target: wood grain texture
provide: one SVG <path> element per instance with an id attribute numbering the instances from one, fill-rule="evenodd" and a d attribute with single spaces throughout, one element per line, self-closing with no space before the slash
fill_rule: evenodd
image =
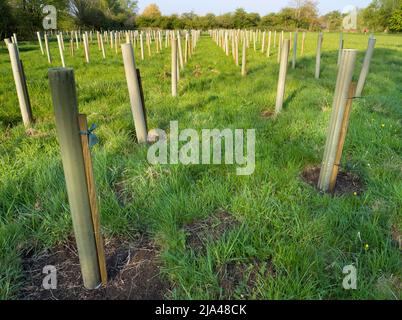
<path id="1" fill-rule="evenodd" d="M 88 137 L 87 135 L 81 133 L 81 140 L 84 162 L 88 192 L 91 211 L 94 232 L 99 266 L 102 284 L 105 285 L 107 284 L 107 274 L 103 240 L 101 232 L 101 228 L 99 210 L 94 179 L 93 169 Z M 84 114 L 79 114 L 78 118 L 79 124 L 79 128 L 81 132 L 88 132 L 87 116 Z"/>
<path id="2" fill-rule="evenodd" d="M 343 149 L 349 125 L 350 116 L 353 100 L 356 90 L 356 84 L 352 83 L 350 86 L 348 97 L 348 101 L 346 105 L 344 114 L 342 122 L 342 126 L 335 160 L 335 165 L 333 166 L 332 173 L 330 180 L 330 185 L 329 190 L 331 193 L 334 192 L 339 171 L 340 162 L 342 157 Z"/>

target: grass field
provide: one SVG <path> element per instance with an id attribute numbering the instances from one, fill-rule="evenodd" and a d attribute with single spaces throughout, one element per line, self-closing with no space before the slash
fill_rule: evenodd
<path id="1" fill-rule="evenodd" d="M 168 129 L 170 120 L 178 120 L 181 128 L 256 129 L 256 170 L 252 176 L 236 176 L 235 166 L 186 166 L 180 165 L 150 166 L 146 160 L 147 149 L 136 144 L 122 59 L 108 48 L 108 59 L 103 61 L 96 45 L 92 44 L 92 62 L 88 65 L 84 62 L 82 46 L 73 59 L 66 50 L 66 64 L 75 70 L 80 111 L 89 115 L 89 123 L 97 123 L 100 142 L 93 150 L 93 161 L 105 237 L 119 236 L 129 240 L 140 233 L 147 234 L 159 248 L 162 277 L 172 284 L 164 297 L 174 299 L 216 299 L 229 298 L 276 299 L 401 299 L 401 252 L 397 242 L 402 230 L 402 36 L 377 35 L 377 44 L 363 99 L 355 99 L 341 167 L 359 175 L 364 182 L 364 192 L 334 197 L 320 194 L 299 177 L 307 166 L 319 165 L 322 159 L 337 73 L 338 34 L 324 34 L 321 80 L 314 80 L 316 34 L 307 34 L 305 57 L 299 58 L 296 70 L 288 69 L 285 109 L 276 120 L 261 116 L 261 111 L 274 109 L 278 71 L 275 55 L 268 59 L 260 52 L 248 51 L 248 76 L 242 79 L 239 68 L 206 34 L 202 37 L 194 54 L 181 76 L 178 98 L 172 98 L 170 92 L 170 49 L 141 61 L 137 52 L 137 65 L 141 69 L 149 127 Z M 24 64 L 34 114 L 36 135 L 27 137 L 21 119 L 7 51 L 3 45 L 0 50 L 0 299 L 17 299 L 23 286 L 22 255 L 29 248 L 38 252 L 62 242 L 73 233 L 47 76 L 48 60 L 41 55 L 37 43 L 20 43 L 20 54 Z M 203 220 L 220 212 L 227 212 L 237 223 L 218 238 L 208 241 L 202 254 L 186 246 L 186 225 Z M 218 271 L 220 267 L 235 262 L 251 268 L 261 265 L 255 261 L 269 261 L 272 271 L 256 270 L 251 286 L 247 267 L 230 295 L 221 288 Z M 359 74 L 367 43 L 367 36 L 345 34 L 345 47 L 360 49 L 355 77 Z M 343 267 L 354 263 L 358 271 L 358 290 L 342 289 Z M 60 66 L 57 43 L 52 42 L 53 66 Z"/>

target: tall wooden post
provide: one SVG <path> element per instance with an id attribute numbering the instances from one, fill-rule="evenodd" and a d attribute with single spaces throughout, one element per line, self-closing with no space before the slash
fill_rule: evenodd
<path id="1" fill-rule="evenodd" d="M 65 64 L 63 48 L 61 40 L 61 35 L 59 34 L 58 33 L 57 38 L 59 51 L 62 65 L 65 69 L 66 65 Z"/>
<path id="2" fill-rule="evenodd" d="M 341 131 L 334 165 L 332 174 L 331 174 L 329 190 L 332 194 L 335 191 L 336 183 L 341 161 L 343 150 L 344 145 L 348 129 L 351 110 L 353 99 L 355 96 L 356 85 L 352 83 L 349 89 L 348 100 L 346 104 L 344 115 L 342 120 Z"/>
<path id="3" fill-rule="evenodd" d="M 246 41 L 243 41 L 242 59 L 242 70 L 241 72 L 242 76 L 246 76 L 247 74 L 247 65 L 246 67 L 247 61 L 247 50 Z"/>
<path id="4" fill-rule="evenodd" d="M 320 175 L 318 185 L 318 187 L 321 191 L 326 192 L 330 190 L 330 180 L 333 173 L 333 168 L 336 163 L 336 157 L 341 135 L 342 125 L 347 104 L 350 96 L 349 95 L 355 64 L 357 54 L 357 50 L 343 50 L 340 67 L 339 66 L 337 81 L 334 96 L 333 107 L 327 137 Z"/>
<path id="5" fill-rule="evenodd" d="M 141 60 L 144 60 L 144 51 L 143 38 L 143 34 L 141 31 L 140 36 L 140 42 L 141 56 Z"/>
<path id="6" fill-rule="evenodd" d="M 16 43 L 8 43 L 7 45 L 10 57 L 13 75 L 16 87 L 17 94 L 21 113 L 23 121 L 25 127 L 30 127 L 33 122 L 33 118 L 29 96 L 26 84 L 26 81 L 22 63 L 19 57 L 19 54 Z"/>
<path id="7" fill-rule="evenodd" d="M 102 55 L 103 59 L 106 59 L 106 53 L 104 44 L 102 36 L 100 36 L 100 44 L 102 52 Z"/>
<path id="8" fill-rule="evenodd" d="M 42 41 L 40 32 L 37 32 L 37 36 L 40 48 L 42 55 L 44 55 L 44 51 Z"/>
<path id="9" fill-rule="evenodd" d="M 106 262 L 104 250 L 104 245 L 101 230 L 100 216 L 96 191 L 94 174 L 89 143 L 89 137 L 86 133 L 88 132 L 88 128 L 87 117 L 85 114 L 79 114 L 78 119 L 81 136 L 81 141 L 86 177 L 87 182 L 90 206 L 96 246 L 98 262 L 100 270 L 100 275 L 103 286 L 107 284 L 107 275 Z"/>
<path id="10" fill-rule="evenodd" d="M 273 32 L 269 31 L 268 40 L 267 56 L 268 57 L 270 57 L 271 47 L 271 41 L 272 33 Z"/>
<path id="11" fill-rule="evenodd" d="M 282 110 L 284 99 L 286 80 L 287 71 L 288 67 L 288 63 L 290 40 L 284 40 L 282 43 L 281 57 L 279 75 L 277 91 L 276 103 L 275 110 L 275 114 L 278 115 Z"/>
<path id="12" fill-rule="evenodd" d="M 296 66 L 297 52 L 298 36 L 298 32 L 295 32 L 294 37 L 293 53 L 292 62 L 292 67 L 294 70 Z"/>
<path id="13" fill-rule="evenodd" d="M 172 96 L 175 97 L 177 96 L 177 41 L 175 37 L 175 36 L 174 32 L 172 35 L 171 42 L 171 56 L 172 54 L 171 61 L 171 74 Z"/>
<path id="14" fill-rule="evenodd" d="M 321 64 L 321 51 L 323 40 L 323 33 L 320 33 L 318 37 L 317 47 L 316 58 L 316 63 L 315 78 L 318 79 L 320 78 Z"/>
<path id="15" fill-rule="evenodd" d="M 146 143 L 148 134 L 146 121 L 144 107 L 141 96 L 141 91 L 140 84 L 138 78 L 135 62 L 134 52 L 131 44 L 122 44 L 122 51 L 125 70 L 126 77 L 129 93 L 132 113 L 133 115 L 137 139 L 139 143 Z"/>
<path id="16" fill-rule="evenodd" d="M 357 84 L 356 93 L 356 97 L 361 97 L 365 84 L 367 76 L 368 75 L 372 57 L 373 55 L 376 42 L 376 38 L 370 37 L 367 50 L 365 56 L 362 69 L 359 78 L 359 80 Z"/>
<path id="17" fill-rule="evenodd" d="M 339 66 L 342 54 L 342 52 L 344 45 L 343 34 L 341 31 L 340 36 L 339 47 L 338 54 L 338 58 L 337 65 Z"/>
<path id="18" fill-rule="evenodd" d="M 88 35 L 86 31 L 83 35 L 84 49 L 86 62 L 89 63 L 90 63 L 90 52 L 89 50 Z"/>
<path id="19" fill-rule="evenodd" d="M 182 70 L 184 69 L 184 65 L 183 56 L 182 50 L 181 41 L 180 31 L 177 32 L 178 49 L 178 53 L 180 68 Z"/>
<path id="20" fill-rule="evenodd" d="M 77 246 L 84 286 L 88 289 L 94 289 L 99 287 L 101 283 L 100 272 L 93 226 L 83 154 L 78 119 L 78 111 L 74 73 L 72 69 L 59 68 L 49 69 L 49 79 L 55 115 L 57 133 L 60 146 L 69 202 L 71 211 L 74 231 Z"/>
<path id="21" fill-rule="evenodd" d="M 49 64 L 53 63 L 52 62 L 52 59 L 50 51 L 48 37 L 46 31 L 44 34 L 45 44 L 46 52 Z"/>

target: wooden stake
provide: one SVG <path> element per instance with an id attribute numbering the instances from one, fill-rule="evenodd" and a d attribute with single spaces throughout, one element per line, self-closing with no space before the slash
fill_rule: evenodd
<path id="1" fill-rule="evenodd" d="M 273 32 L 269 31 L 268 40 L 267 56 L 268 57 L 270 57 L 271 47 L 271 41 L 272 33 Z"/>
<path id="2" fill-rule="evenodd" d="M 172 49 L 171 52 L 171 74 L 172 96 L 175 97 L 177 96 L 177 80 L 178 82 L 177 75 L 177 41 L 175 37 L 174 33 L 173 33 L 171 41 L 172 42 L 171 45 Z"/>
<path id="3" fill-rule="evenodd" d="M 74 41 L 72 37 L 70 40 L 70 52 L 71 56 L 74 56 Z"/>
<path id="4" fill-rule="evenodd" d="M 246 65 L 247 63 L 247 59 L 246 54 L 247 56 L 247 50 L 246 41 L 243 42 L 242 60 L 242 68 L 241 72 L 242 76 L 246 76 L 247 74 L 247 69 Z"/>
<path id="5" fill-rule="evenodd" d="M 25 127 L 30 127 L 33 122 L 33 119 L 31 106 L 28 92 L 26 84 L 26 80 L 23 68 L 22 62 L 19 57 L 17 46 L 15 43 L 8 43 L 7 45 L 10 57 L 11 65 L 17 93 L 20 109 L 23 121 Z"/>
<path id="6" fill-rule="evenodd" d="M 78 119 L 79 123 L 79 127 L 81 134 L 81 142 L 86 176 L 86 180 L 88 189 L 89 199 L 91 210 L 91 214 L 93 226 L 95 237 L 95 241 L 97 250 L 98 264 L 99 264 L 101 280 L 103 285 L 107 285 L 107 275 L 106 262 L 104 250 L 104 245 L 101 230 L 100 216 L 99 212 L 98 201 L 96 195 L 96 191 L 94 175 L 88 136 L 88 135 L 82 133 L 88 132 L 88 128 L 87 117 L 85 114 L 79 114 Z"/>
<path id="7" fill-rule="evenodd" d="M 44 35 L 45 42 L 45 46 L 48 60 L 49 64 L 52 64 L 52 59 L 49 46 L 48 37 L 46 31 Z"/>
<path id="8" fill-rule="evenodd" d="M 297 46 L 298 36 L 298 32 L 295 32 L 294 39 L 293 52 L 292 63 L 292 67 L 294 70 L 296 66 L 297 52 Z"/>
<path id="9" fill-rule="evenodd" d="M 106 59 L 106 53 L 104 44 L 102 36 L 100 36 L 100 44 L 102 52 L 102 55 L 103 59 Z"/>
<path id="10" fill-rule="evenodd" d="M 140 40 L 141 56 L 141 60 L 144 60 L 144 52 L 143 37 L 143 33 L 141 32 L 140 36 Z"/>
<path id="11" fill-rule="evenodd" d="M 339 44 L 338 57 L 337 65 L 339 66 L 342 54 L 342 51 L 344 46 L 343 33 L 340 33 L 340 40 Z"/>
<path id="12" fill-rule="evenodd" d="M 372 57 L 374 52 L 374 48 L 376 43 L 376 39 L 372 37 L 369 40 L 368 46 L 364 60 L 362 69 L 360 74 L 359 79 L 356 90 L 356 97 L 361 97 L 365 84 L 367 76 L 368 75 Z"/>
<path id="13" fill-rule="evenodd" d="M 336 162 L 336 157 L 339 145 L 339 141 L 341 134 L 342 124 L 344 117 L 346 106 L 349 101 L 349 95 L 355 64 L 357 54 L 357 50 L 343 50 L 340 67 L 339 67 L 337 80 L 331 117 L 327 137 L 318 185 L 318 187 L 321 191 L 326 192 L 330 190 L 330 180 L 333 173 L 333 168 Z"/>
<path id="14" fill-rule="evenodd" d="M 351 110 L 354 96 L 355 98 L 356 85 L 352 83 L 349 89 L 348 99 L 347 103 L 345 107 L 345 111 L 342 122 L 342 127 L 340 135 L 339 142 L 335 159 L 335 163 L 333 167 L 333 171 L 330 180 L 329 192 L 333 193 L 334 192 L 339 171 L 343 150 L 344 145 L 348 129 Z"/>
<path id="15" fill-rule="evenodd" d="M 135 60 L 133 48 L 131 44 L 123 44 L 122 47 L 123 60 L 125 69 L 126 79 L 128 87 L 130 99 L 132 113 L 133 115 L 136 133 L 138 143 L 146 143 L 148 134 L 146 121 L 144 107 L 142 100 L 140 85 L 138 80 L 138 76 L 136 70 Z"/>
<path id="16" fill-rule="evenodd" d="M 60 56 L 62 65 L 65 68 L 66 67 L 64 58 L 64 54 L 61 40 L 61 35 L 58 34 L 57 37 L 58 44 Z"/>
<path id="17" fill-rule="evenodd" d="M 320 78 L 321 62 L 321 51 L 323 40 L 323 33 L 320 33 L 318 37 L 317 47 L 316 58 L 316 63 L 315 78 L 318 79 Z"/>
<path id="18" fill-rule="evenodd" d="M 42 43 L 41 35 L 40 32 L 37 32 L 37 36 L 40 47 L 40 48 L 42 55 L 44 55 L 44 51 Z"/>
<path id="19" fill-rule="evenodd" d="M 178 46 L 178 50 L 179 56 L 178 54 L 180 66 L 181 70 L 185 69 L 184 68 L 183 54 L 182 51 L 181 40 L 180 31 L 178 31 L 177 36 Z"/>
<path id="20" fill-rule="evenodd" d="M 75 82 L 73 69 L 57 68 L 49 69 L 49 79 L 55 115 L 57 133 L 60 146 L 67 190 L 76 241 L 84 285 L 88 289 L 96 289 L 101 285 L 100 271 L 91 213 L 84 160 L 83 156 L 78 118 L 78 111 Z"/>
<path id="21" fill-rule="evenodd" d="M 89 63 L 90 63 L 90 56 L 89 47 L 88 38 L 88 34 L 85 32 L 83 35 L 84 49 L 86 62 Z"/>
<path id="22" fill-rule="evenodd" d="M 277 94 L 276 101 L 275 114 L 278 115 L 282 110 L 284 99 L 286 80 L 287 71 L 288 67 L 288 60 L 289 52 L 290 40 L 284 40 L 282 44 L 282 53 L 280 63 L 279 79 L 278 80 Z"/>

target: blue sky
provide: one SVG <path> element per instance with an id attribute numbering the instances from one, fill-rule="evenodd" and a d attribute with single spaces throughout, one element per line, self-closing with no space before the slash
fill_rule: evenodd
<path id="1" fill-rule="evenodd" d="M 198 14 L 202 15 L 211 12 L 216 14 L 220 14 L 233 11 L 237 8 L 241 7 L 245 9 L 249 12 L 257 12 L 263 15 L 272 12 L 277 12 L 282 8 L 292 3 L 292 0 L 139 0 L 138 2 L 140 13 L 149 3 L 157 3 L 163 14 L 168 15 L 175 13 L 181 14 L 180 13 L 193 11 Z M 342 11 L 343 8 L 349 5 L 353 5 L 359 7 L 366 7 L 372 0 L 321 0 L 318 5 L 321 15 L 333 10 Z"/>

